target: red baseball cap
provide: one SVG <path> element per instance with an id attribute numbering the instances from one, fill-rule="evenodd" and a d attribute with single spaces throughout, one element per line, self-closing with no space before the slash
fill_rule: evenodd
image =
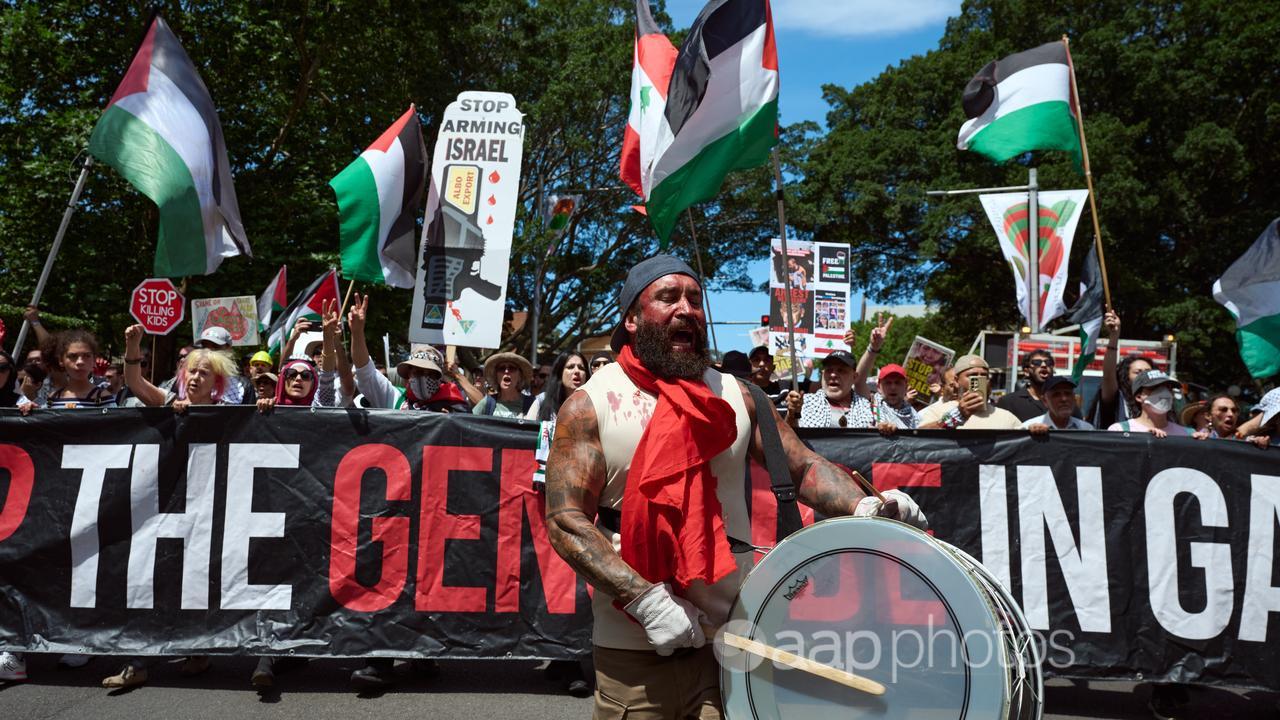
<path id="1" fill-rule="evenodd" d="M 879 369 L 878 379 L 883 380 L 892 375 L 898 375 L 905 379 L 906 379 L 906 374 L 904 368 L 897 364 L 888 364 Z"/>

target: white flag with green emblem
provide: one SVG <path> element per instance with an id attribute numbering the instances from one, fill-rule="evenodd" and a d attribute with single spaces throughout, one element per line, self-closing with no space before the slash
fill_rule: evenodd
<path id="1" fill-rule="evenodd" d="M 1038 286 L 1038 317 L 1042 326 L 1065 312 L 1063 296 L 1067 280 L 1067 268 L 1075 230 L 1088 195 L 1086 190 L 1038 192 L 1038 225 L 1036 238 Z M 1002 251 L 1013 272 L 1018 304 L 1023 317 L 1029 322 L 1031 317 L 1028 291 L 1030 231 L 1028 193 L 980 194 L 980 199 L 995 230 Z"/>

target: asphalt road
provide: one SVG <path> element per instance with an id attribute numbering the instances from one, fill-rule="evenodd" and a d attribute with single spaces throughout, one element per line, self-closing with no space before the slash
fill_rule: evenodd
<path id="1" fill-rule="evenodd" d="M 537 662 L 442 662 L 439 674 L 430 678 L 413 676 L 406 665 L 400 667 L 405 680 L 393 690 L 379 694 L 357 694 L 348 689 L 348 675 L 362 663 L 355 660 L 322 660 L 278 679 L 276 691 L 258 694 L 248 684 L 255 661 L 245 658 L 215 659 L 213 669 L 196 678 L 182 677 L 175 661 L 163 661 L 152 667 L 148 685 L 125 691 L 104 691 L 99 680 L 117 669 L 114 661 L 101 657 L 79 670 L 57 670 L 52 656 L 28 656 L 29 682 L 0 686 L 0 719 L 38 720 L 61 718 L 90 718 L 94 720 L 142 720 L 147 718 L 228 720 L 243 717 L 307 720 L 378 718 L 462 718 L 466 720 L 584 720 L 591 715 L 591 700 L 568 697 L 545 679 Z M 1128 683 L 1076 683 L 1052 680 L 1046 691 L 1046 718 L 1061 720 L 1080 718 L 1130 719 L 1152 717 L 1146 707 L 1150 689 Z M 1193 691 L 1189 718 L 1276 719 L 1279 694 L 1196 687 Z"/>

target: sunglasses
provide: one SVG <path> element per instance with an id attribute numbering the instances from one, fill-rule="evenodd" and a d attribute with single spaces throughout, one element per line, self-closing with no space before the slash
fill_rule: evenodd
<path id="1" fill-rule="evenodd" d="M 600 360 L 591 364 L 591 368 L 593 369 L 607 365 L 610 361 Z"/>
<path id="2" fill-rule="evenodd" d="M 0 367 L 0 372 L 7 372 L 13 369 L 13 365 L 9 364 L 2 364 Z"/>
<path id="3" fill-rule="evenodd" d="M 312 379 L 313 375 L 311 371 L 307 370 L 291 370 L 286 371 L 285 376 L 286 380 L 291 380 L 295 378 L 299 378 L 304 381 L 308 381 Z"/>
<path id="4" fill-rule="evenodd" d="M 495 369 L 497 374 L 514 373 L 518 373 L 521 371 L 518 367 L 511 365 L 501 365 Z"/>
<path id="5" fill-rule="evenodd" d="M 1027 364 L 1031 367 L 1035 368 L 1048 366 L 1051 367 L 1055 365 L 1052 361 L 1040 358 L 1030 360 Z"/>

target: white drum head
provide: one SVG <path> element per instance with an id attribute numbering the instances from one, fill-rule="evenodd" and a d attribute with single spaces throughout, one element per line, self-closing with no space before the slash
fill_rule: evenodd
<path id="1" fill-rule="evenodd" d="M 722 695 L 729 720 L 832 717 L 961 719 L 1006 717 L 1009 708 L 1008 653 L 992 603 L 957 559 L 931 538 L 907 525 L 883 519 L 837 518 L 818 523 L 791 535 L 766 555 L 747 577 L 716 647 L 722 666 Z M 886 691 L 878 697 L 813 674 L 784 666 L 723 644 L 724 631 L 882 683 Z"/>

